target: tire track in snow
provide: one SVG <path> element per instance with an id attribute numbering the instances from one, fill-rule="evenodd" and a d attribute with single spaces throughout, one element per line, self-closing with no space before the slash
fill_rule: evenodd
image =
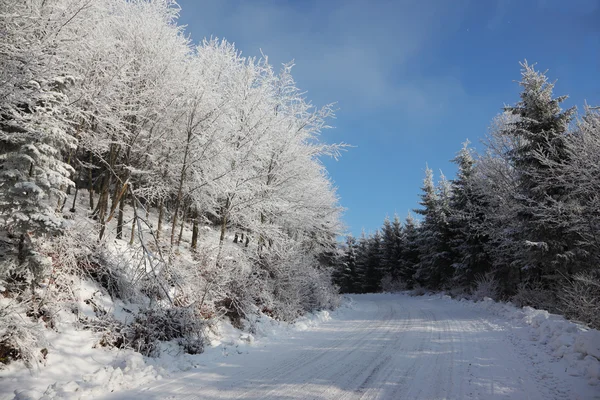
<path id="1" fill-rule="evenodd" d="M 271 399 L 516 399 L 544 400 L 569 398 L 560 378 L 549 374 L 535 363 L 530 354 L 533 348 L 509 333 L 509 323 L 497 325 L 494 316 L 458 303 L 430 297 L 413 298 L 399 295 L 367 295 L 356 297 L 357 308 L 348 320 L 334 320 L 305 332 L 300 332 L 284 346 L 278 345 L 257 349 L 257 353 L 231 359 L 232 366 L 218 366 L 214 374 L 208 368 L 136 393 L 128 397 L 121 394 L 117 398 L 218 399 L 222 398 Z"/>

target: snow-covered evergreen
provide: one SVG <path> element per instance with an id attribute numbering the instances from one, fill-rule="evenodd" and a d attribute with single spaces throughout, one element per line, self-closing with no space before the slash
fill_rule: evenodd
<path id="1" fill-rule="evenodd" d="M 493 121 L 484 141 L 485 153 L 477 155 L 466 142 L 453 160 L 458 166 L 456 177 L 448 182 L 443 175 L 435 186 L 432 169 L 426 168 L 417 214 L 422 217 L 418 224 L 409 217 L 402 227 L 399 254 L 393 226 L 387 217 L 382 225 L 382 241 L 377 234 L 363 238 L 358 253 L 358 267 L 353 279 L 354 291 L 386 291 L 392 277 L 402 283 L 399 287 L 423 287 L 430 290 L 446 290 L 475 298 L 492 297 L 511 300 L 516 303 L 549 309 L 598 327 L 597 310 L 600 306 L 600 262 L 598 204 L 600 116 L 597 109 L 589 106 L 574 126 L 571 122 L 575 117 L 575 109 L 563 111 L 560 106 L 567 96 L 553 97 L 553 85 L 543 73 L 524 61 L 522 65 L 521 98 L 514 106 L 507 106 Z M 390 276 L 377 289 L 370 283 L 381 275 L 378 265 Z M 377 246 L 381 247 L 380 257 L 359 255 Z M 350 286 L 341 286 L 351 292 Z"/>

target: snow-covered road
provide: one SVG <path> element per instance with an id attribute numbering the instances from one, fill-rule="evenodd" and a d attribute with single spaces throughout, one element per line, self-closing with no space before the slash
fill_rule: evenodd
<path id="1" fill-rule="evenodd" d="M 516 332 L 520 328 L 502 321 L 487 312 L 461 303 L 433 297 L 412 297 L 400 295 L 364 295 L 353 297 L 352 309 L 341 313 L 332 320 L 284 339 L 261 346 L 257 345 L 247 350 L 233 349 L 219 362 L 209 362 L 194 369 L 129 392 L 114 393 L 110 398 L 119 399 L 402 399 L 579 399 L 596 398 L 597 389 L 558 371 L 561 366 L 552 364 L 544 353 L 536 355 L 536 349 Z"/>

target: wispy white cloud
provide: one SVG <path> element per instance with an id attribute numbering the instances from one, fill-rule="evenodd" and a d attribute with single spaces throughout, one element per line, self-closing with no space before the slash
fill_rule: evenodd
<path id="1" fill-rule="evenodd" d="M 450 76 L 420 78 L 418 74 L 404 75 L 443 37 L 459 28 L 467 0 L 431 3 L 414 0 L 370 2 L 366 0 L 298 2 L 266 1 L 240 2 L 235 0 L 197 2 L 182 1 L 183 13 L 192 12 L 199 16 L 193 23 L 194 29 L 207 35 L 224 36 L 235 43 L 248 54 L 257 54 L 260 48 L 275 63 L 286 62 L 294 58 L 296 62 L 295 74 L 302 88 L 309 90 L 309 97 L 320 103 L 338 100 L 342 109 L 360 110 L 402 105 L 409 113 L 441 108 L 449 104 L 445 99 L 465 94 L 459 82 Z"/>

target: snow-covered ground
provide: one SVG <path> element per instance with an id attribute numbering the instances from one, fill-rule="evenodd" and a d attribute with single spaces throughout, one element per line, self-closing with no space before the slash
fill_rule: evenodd
<path id="1" fill-rule="evenodd" d="M 375 294 L 350 297 L 350 302 L 330 315 L 326 311 L 299 321 L 293 326 L 281 325 L 267 319 L 258 324 L 256 335 L 241 334 L 226 324 L 221 327 L 220 338 L 205 354 L 194 356 L 166 355 L 149 366 L 131 353 L 122 354 L 119 361 L 96 360 L 103 367 L 78 379 L 69 376 L 69 366 L 63 366 L 65 376 L 60 379 L 56 370 L 50 376 L 45 372 L 29 379 L 32 384 L 44 379 L 58 381 L 46 390 L 46 398 L 172 399 L 273 398 L 323 399 L 327 398 L 444 399 L 600 399 L 600 332 L 589 330 L 542 311 L 485 301 L 477 303 L 455 301 L 441 295 L 416 297 L 399 294 Z M 11 388 L 9 373 L 1 373 L 0 390 Z M 86 350 L 74 343 L 73 365 L 77 365 L 77 353 Z M 36 398 L 33 392 L 22 392 L 21 398 Z M 21 376 L 13 381 L 26 385 L 27 379 Z M 66 355 L 61 362 L 68 363 Z"/>

